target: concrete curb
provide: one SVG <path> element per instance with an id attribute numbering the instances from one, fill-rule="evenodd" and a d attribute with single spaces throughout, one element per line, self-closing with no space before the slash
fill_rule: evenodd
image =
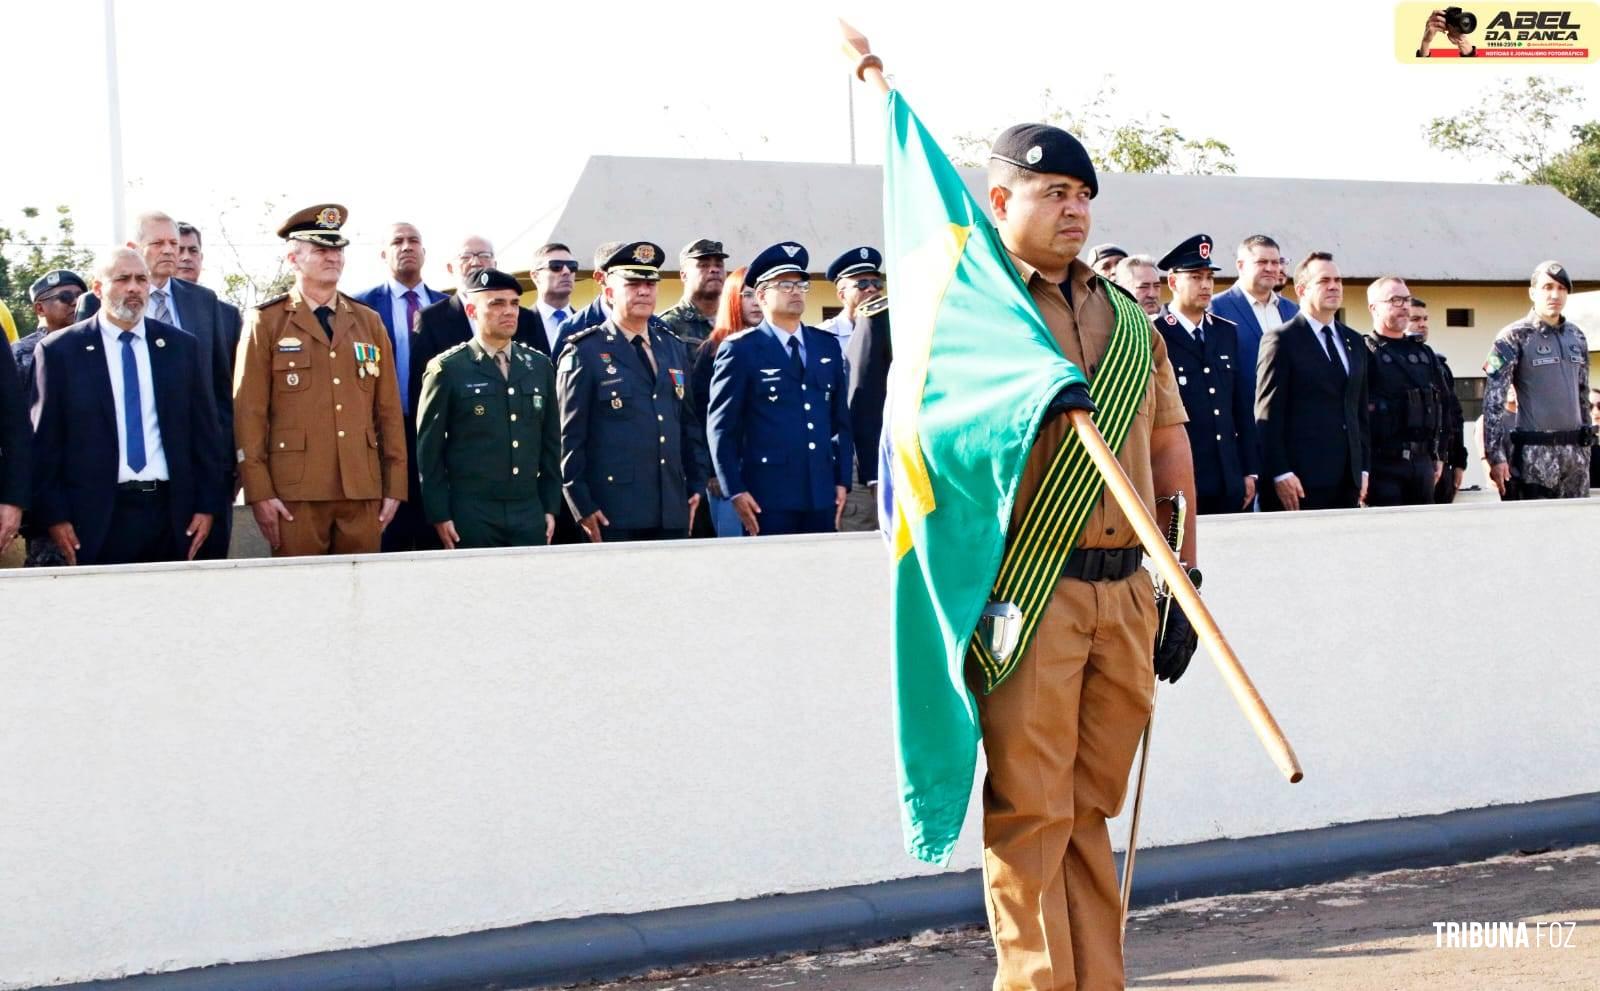
<path id="1" fill-rule="evenodd" d="M 632 914 L 540 922 L 503 929 L 347 950 L 54 987 L 108 991 L 470 991 L 560 984 L 622 976 L 658 967 L 856 945 L 901 937 L 926 929 L 983 923 L 985 916 L 979 871 L 968 871 L 814 892 Z M 1445 865 L 1516 852 L 1600 842 L 1600 792 L 1558 799 L 1147 850 L 1139 856 L 1133 900 L 1138 907 L 1187 898 L 1300 886 L 1385 870 Z"/>

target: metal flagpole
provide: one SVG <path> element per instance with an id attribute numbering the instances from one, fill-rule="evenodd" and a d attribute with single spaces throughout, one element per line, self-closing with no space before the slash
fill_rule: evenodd
<path id="1" fill-rule="evenodd" d="M 124 243 L 125 206 L 119 88 L 119 78 L 114 0 L 104 0 L 105 50 L 106 60 L 107 108 L 109 127 L 109 145 L 112 219 L 111 224 L 112 246 L 119 246 Z"/>

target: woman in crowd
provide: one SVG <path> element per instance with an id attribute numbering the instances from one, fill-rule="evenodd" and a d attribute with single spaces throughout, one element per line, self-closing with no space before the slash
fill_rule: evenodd
<path id="1" fill-rule="evenodd" d="M 691 371 L 691 381 L 703 431 L 709 404 L 709 391 L 716 352 L 724 340 L 731 335 L 760 325 L 762 314 L 753 289 L 745 289 L 746 268 L 742 267 L 730 272 L 724 284 L 713 330 L 697 351 Z M 720 490 L 714 471 L 708 483 L 708 500 L 710 520 L 718 537 L 743 536 L 744 530 L 728 499 Z"/>

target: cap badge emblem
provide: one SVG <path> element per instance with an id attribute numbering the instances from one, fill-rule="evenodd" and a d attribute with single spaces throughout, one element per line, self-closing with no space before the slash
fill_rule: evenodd
<path id="1" fill-rule="evenodd" d="M 1025 156 L 1026 162 L 1031 165 L 1037 164 L 1043 158 L 1043 152 L 1041 146 L 1035 145 L 1028 150 Z"/>
<path id="2" fill-rule="evenodd" d="M 333 207 L 326 207 L 317 215 L 316 222 L 317 226 L 326 229 L 336 229 L 340 226 L 342 218 L 339 210 Z"/>
<path id="3" fill-rule="evenodd" d="M 796 256 L 800 249 L 800 246 L 791 244 L 785 244 L 781 246 L 788 257 L 792 258 Z"/>
<path id="4" fill-rule="evenodd" d="M 633 254 L 634 260 L 642 264 L 650 264 L 655 260 L 656 254 L 655 250 L 652 245 L 645 244 L 637 247 Z"/>
<path id="5" fill-rule="evenodd" d="M 1203 241 L 1199 244 L 1198 251 L 1199 255 L 1202 260 L 1208 260 L 1211 253 L 1211 243 L 1208 241 Z"/>

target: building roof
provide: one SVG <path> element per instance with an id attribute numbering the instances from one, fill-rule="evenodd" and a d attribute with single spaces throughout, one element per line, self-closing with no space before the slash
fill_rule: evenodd
<path id="1" fill-rule="evenodd" d="M 1231 277 L 1233 246 L 1252 232 L 1270 233 L 1293 262 L 1312 250 L 1332 250 L 1346 278 L 1361 280 L 1393 273 L 1415 282 L 1523 282 L 1539 261 L 1557 257 L 1582 282 L 1600 281 L 1600 219 L 1546 186 L 1128 174 L 1102 174 L 1090 244 L 1111 241 L 1158 258 L 1192 233 L 1206 232 L 1216 240 L 1222 277 Z M 650 238 L 670 255 L 665 270 L 676 272 L 679 249 L 701 235 L 721 240 L 730 252 L 729 268 L 745 264 L 767 245 L 786 238 L 806 245 L 818 276 L 835 256 L 854 245 L 882 245 L 882 172 L 879 166 L 782 162 L 595 156 L 590 158 L 547 238 L 569 243 L 586 267 L 595 246 L 605 240 Z M 980 203 L 986 202 L 982 169 L 967 169 L 963 176 Z"/>

